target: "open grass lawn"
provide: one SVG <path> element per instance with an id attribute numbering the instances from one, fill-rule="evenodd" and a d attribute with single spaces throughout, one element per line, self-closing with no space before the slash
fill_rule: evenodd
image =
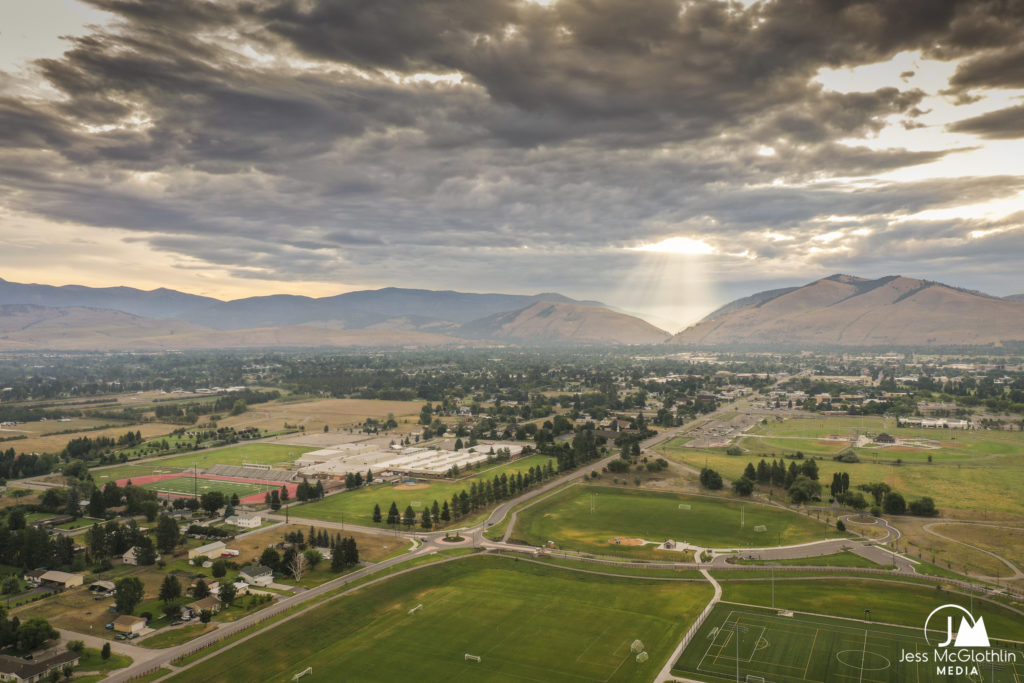
<path id="1" fill-rule="evenodd" d="M 660 582 L 590 575 L 498 557 L 474 556 L 440 565 L 432 565 L 362 589 L 264 633 L 172 678 L 176 681 L 239 680 L 285 680 L 310 666 L 314 672 L 302 680 L 317 681 L 546 681 L 647 681 L 653 677 L 713 592 L 706 583 Z M 629 645 L 639 638 L 651 658 L 638 664 Z M 481 662 L 465 661 L 465 653 L 481 656 Z"/>
<path id="2" fill-rule="evenodd" d="M 560 547 L 605 554 L 622 554 L 634 557 L 655 557 L 668 560 L 679 559 L 679 553 L 655 550 L 651 547 L 626 546 L 608 542 L 615 537 L 638 538 L 659 543 L 669 539 L 710 547 L 761 547 L 808 542 L 836 536 L 837 532 L 824 524 L 797 514 L 762 505 L 705 497 L 597 486 L 576 486 L 542 501 L 520 512 L 512 537 L 538 546 L 553 539 Z M 759 525 L 767 528 L 762 532 L 754 531 Z"/>
<path id="3" fill-rule="evenodd" d="M 423 508 L 432 504 L 435 498 L 440 506 L 462 490 L 469 491 L 472 481 L 491 480 L 496 475 L 525 472 L 531 467 L 545 466 L 552 459 L 544 456 L 533 455 L 489 469 L 481 470 L 479 474 L 456 481 L 444 480 L 420 480 L 424 488 L 409 489 L 382 484 L 329 496 L 322 501 L 289 508 L 292 516 L 334 522 L 348 521 L 359 524 L 371 524 L 374 505 L 379 504 L 385 520 L 392 501 L 396 502 L 401 514 L 408 505 L 412 505 L 417 514 L 417 521 Z M 461 521 L 454 524 L 459 527 Z"/>
<path id="4" fill-rule="evenodd" d="M 76 670 L 95 672 L 107 672 L 126 667 L 132 664 L 132 658 L 112 652 L 108 659 L 104 660 L 101 656 L 100 650 L 93 648 L 85 648 L 81 655 L 81 660 Z"/>
<path id="5" fill-rule="evenodd" d="M 307 447 L 261 443 L 247 443 L 209 450 L 203 450 L 185 455 L 171 456 L 154 459 L 144 463 L 134 464 L 130 463 L 113 467 L 97 468 L 92 469 L 93 479 L 101 486 L 108 481 L 112 481 L 151 474 L 170 473 L 191 470 L 195 464 L 200 470 L 216 464 L 237 465 L 252 463 L 264 465 L 289 465 L 304 453 L 314 449 Z"/>
<path id="6" fill-rule="evenodd" d="M 215 625 L 198 623 L 189 625 L 171 628 L 159 632 L 147 638 L 140 640 L 136 644 L 142 647 L 157 649 L 171 647 L 187 642 L 214 629 Z"/>
<path id="7" fill-rule="evenodd" d="M 933 584 L 900 581 L 892 578 L 835 578 L 784 580 L 775 577 L 775 608 L 797 610 L 855 619 L 864 619 L 864 609 L 871 609 L 871 621 L 921 628 L 930 611 L 944 604 L 958 604 L 970 609 L 971 601 L 969 596 L 938 589 Z M 990 639 L 1003 639 L 1024 641 L 1024 616 L 994 603 L 975 599 L 973 603 L 975 616 L 984 616 Z M 751 605 L 771 606 L 771 580 L 760 581 L 722 581 L 723 600 Z"/>
<path id="8" fill-rule="evenodd" d="M 736 564 L 747 565 L 766 565 L 801 566 L 824 566 L 870 568 L 885 568 L 884 566 L 849 551 L 813 557 L 774 560 L 738 560 Z"/>
<path id="9" fill-rule="evenodd" d="M 820 481 L 827 487 L 833 472 L 848 472 L 852 486 L 884 481 L 908 499 L 929 496 L 934 499 L 937 507 L 944 512 L 949 510 L 996 513 L 1019 516 L 1024 515 L 1024 497 L 1015 493 L 1024 489 L 1024 443 L 1020 454 L 969 459 L 963 463 L 951 462 L 884 464 L 864 460 L 859 463 L 843 463 L 827 458 L 818 460 Z M 757 464 L 762 455 L 756 452 L 737 456 L 727 456 L 724 449 L 688 449 L 670 444 L 656 447 L 668 459 L 699 468 L 708 466 L 717 471 L 727 480 L 739 479 L 748 461 Z M 769 450 L 765 457 L 771 459 Z M 785 460 L 786 467 L 792 460 Z"/>
<path id="10" fill-rule="evenodd" d="M 1019 647 L 1005 646 L 1001 649 L 1016 653 L 1019 663 L 993 666 L 979 665 L 980 677 L 949 677 L 937 674 L 935 663 L 901 663 L 903 651 L 933 653 L 919 627 L 909 628 L 864 623 L 811 615 L 780 616 L 774 611 L 721 603 L 714 610 L 674 667 L 672 672 L 681 676 L 692 675 L 710 681 L 734 681 L 738 670 L 741 681 L 771 681 L 775 683 L 835 682 L 840 683 L 935 683 L 956 680 L 977 680 L 1015 683 L 1024 672 L 1024 652 Z"/>
<path id="11" fill-rule="evenodd" d="M 942 535 L 999 555 L 1013 563 L 1024 571 L 1024 527 L 1019 526 L 1015 528 L 982 524 L 936 524 L 933 529 Z M 1004 575 L 1007 570 L 997 566 Z"/>

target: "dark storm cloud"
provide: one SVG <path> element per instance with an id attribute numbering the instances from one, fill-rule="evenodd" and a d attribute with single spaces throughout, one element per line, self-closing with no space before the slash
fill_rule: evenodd
<path id="1" fill-rule="evenodd" d="M 232 269 L 239 277 L 334 278 L 341 262 L 350 281 L 493 288 L 495 267 L 511 274 L 506 289 L 595 285 L 609 274 L 624 274 L 638 257 L 621 249 L 679 234 L 703 235 L 720 250 L 714 268 L 732 269 L 730 243 L 745 243 L 762 261 L 783 261 L 819 234 L 837 228 L 823 219 L 839 214 L 857 217 L 842 229 L 871 228 L 872 240 L 850 238 L 850 245 L 890 240 L 895 254 L 919 238 L 906 228 L 889 228 L 890 218 L 932 208 L 1009 196 L 1021 187 L 1018 177 L 848 184 L 834 179 L 875 174 L 938 160 L 953 151 L 878 150 L 852 144 L 897 119 L 907 128 L 918 127 L 924 93 L 906 85 L 839 94 L 813 80 L 820 69 L 872 63 L 909 49 L 944 58 L 968 57 L 951 85 L 966 99 L 972 87 L 1012 84 L 1021 26 L 1020 3 L 911 0 L 864 2 L 789 0 L 744 6 L 711 0 L 561 0 L 547 7 L 517 0 L 421 0 L 159 2 L 88 0 L 118 20 L 72 40 L 64 56 L 37 62 L 38 72 L 57 96 L 0 98 L 0 195 L 10 207 L 58 220 L 133 230 L 152 247 Z M 992 113 L 953 126 L 985 136 L 1019 136 L 1022 132 Z M 753 231 L 792 232 L 794 241 L 757 241 Z"/>
<path id="2" fill-rule="evenodd" d="M 996 139 L 1018 139 L 1024 136 L 1024 104 L 1019 106 L 1002 109 L 957 122 L 949 127 L 953 132 L 960 132 L 973 133 L 985 138 Z"/>

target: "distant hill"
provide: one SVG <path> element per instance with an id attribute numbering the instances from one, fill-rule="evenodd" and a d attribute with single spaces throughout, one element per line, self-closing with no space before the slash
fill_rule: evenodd
<path id="1" fill-rule="evenodd" d="M 1003 298 L 1010 301 L 1024 302 L 1024 294 L 1016 294 L 1014 295 L 1007 296 Z"/>
<path id="2" fill-rule="evenodd" d="M 920 346 L 985 344 L 1024 339 L 1024 304 L 934 282 L 898 276 L 889 276 L 873 280 L 838 274 L 802 286 L 759 293 L 732 303 L 672 337 L 670 344 L 713 346 L 729 345 L 850 346 Z"/>
<path id="3" fill-rule="evenodd" d="M 669 339 L 668 333 L 638 318 L 604 308 L 568 303 L 538 302 L 520 310 L 492 315 L 463 325 L 459 333 L 466 337 L 534 344 L 555 343 L 657 344 Z"/>
<path id="4" fill-rule="evenodd" d="M 95 288 L 73 285 L 59 287 L 46 285 L 14 283 L 0 280 L 0 304 L 29 304 L 52 307 L 81 307 L 109 309 L 149 318 L 172 318 L 215 329 L 236 330 L 319 323 L 328 324 L 337 329 L 360 329 L 378 326 L 391 327 L 395 319 L 404 319 L 403 329 L 435 331 L 498 313 L 522 309 L 538 301 L 573 303 L 589 306 L 603 306 L 600 302 L 574 300 L 556 292 L 531 295 L 486 294 L 394 288 L 356 291 L 329 297 L 318 298 L 290 295 L 272 295 L 225 301 L 164 289 L 148 291 L 125 287 Z"/>
<path id="5" fill-rule="evenodd" d="M 44 307 L 32 305 L 0 305 L 0 350 L 155 350 L 297 347 L 305 348 L 366 346 L 371 347 L 385 347 L 464 346 L 467 341 L 446 335 L 402 330 L 343 330 L 320 326 L 284 326 L 243 330 L 215 330 L 184 321 L 146 318 L 118 311 L 80 307 Z"/>

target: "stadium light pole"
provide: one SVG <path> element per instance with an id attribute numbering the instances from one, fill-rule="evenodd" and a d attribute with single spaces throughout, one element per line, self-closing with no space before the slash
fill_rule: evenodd
<path id="1" fill-rule="evenodd" d="M 743 626 L 737 623 L 732 624 L 723 627 L 734 632 L 736 643 L 736 655 L 735 660 L 736 678 L 736 682 L 739 683 L 740 679 L 739 664 L 739 643 L 740 633 L 745 633 L 750 629 L 746 626 Z"/>

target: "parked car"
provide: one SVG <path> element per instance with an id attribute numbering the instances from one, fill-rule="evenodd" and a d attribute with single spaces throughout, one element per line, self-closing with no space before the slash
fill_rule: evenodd
<path id="1" fill-rule="evenodd" d="M 112 623 L 107 623 L 105 626 L 106 629 L 111 630 L 114 628 L 114 624 Z"/>
<path id="2" fill-rule="evenodd" d="M 115 636 L 115 640 L 124 640 L 128 637 L 124 634 L 120 633 Z"/>

